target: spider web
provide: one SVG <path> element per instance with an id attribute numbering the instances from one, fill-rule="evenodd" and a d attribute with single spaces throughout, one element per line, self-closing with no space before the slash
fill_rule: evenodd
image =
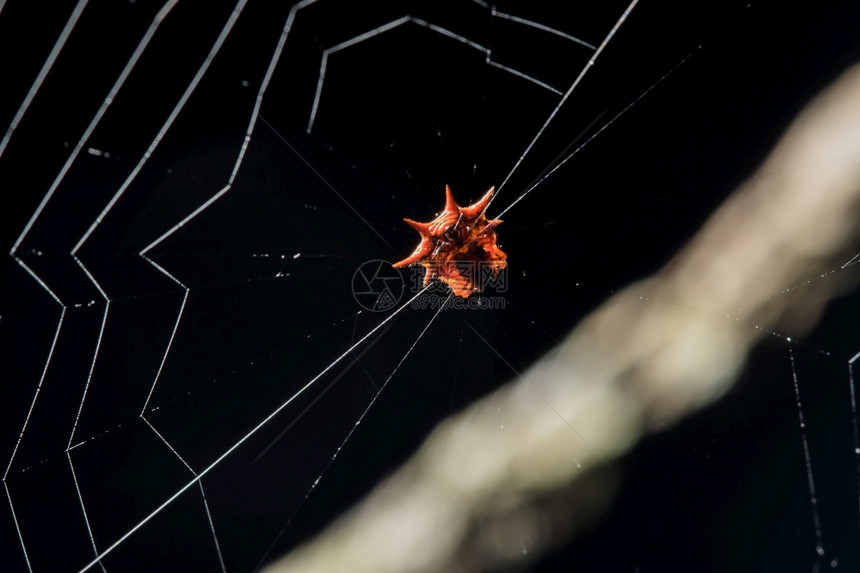
<path id="1" fill-rule="evenodd" d="M 262 2 L 58 1 L 49 12 L 22 0 L 0 1 L 0 53 L 6 85 L 0 107 L 0 169 L 7 250 L 0 313 L 6 505 L 0 535 L 9 570 L 246 570 L 258 567 L 319 529 L 400 462 L 438 421 L 521 372 L 612 291 L 658 268 L 759 160 L 794 112 L 852 58 L 851 7 L 817 5 L 792 12 L 767 4 L 640 5 L 624 1 L 560 8 L 551 3 L 313 1 L 278 6 Z M 665 569 L 682 560 L 713 563 L 716 570 L 854 568 L 858 565 L 858 491 L 855 365 L 860 347 L 854 294 L 829 310 L 819 330 L 800 342 L 781 332 L 761 347 L 739 387 L 721 404 L 670 435 L 650 440 L 624 462 L 631 476 L 604 528 L 548 559 L 606 570 Z M 386 313 L 363 309 L 353 296 L 355 273 L 365 261 L 402 259 L 417 238 L 399 219 L 429 220 L 441 206 L 446 182 L 463 204 L 498 186 L 490 215 L 505 214 L 499 233 L 510 263 L 502 309 L 445 311 L 406 304 L 425 297 L 410 285 Z M 804 285 L 787 285 L 781 296 L 803 296 Z M 856 273 L 854 259 L 833 273 Z"/>

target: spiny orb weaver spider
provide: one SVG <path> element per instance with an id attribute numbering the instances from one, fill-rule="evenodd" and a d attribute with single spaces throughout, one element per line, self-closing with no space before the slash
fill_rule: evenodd
<path id="1" fill-rule="evenodd" d="M 498 219 L 488 220 L 484 212 L 496 189 L 492 186 L 480 200 L 470 206 L 460 207 L 454 199 L 450 187 L 446 185 L 446 202 L 443 212 L 434 220 L 424 223 L 404 218 L 405 222 L 419 232 L 422 240 L 410 256 L 393 264 L 396 269 L 418 263 L 426 269 L 423 283 L 425 287 L 435 278 L 447 284 L 456 296 L 467 298 L 473 293 L 482 291 L 482 269 L 488 269 L 495 277 L 505 268 L 507 255 L 498 247 L 494 228 L 502 222 Z"/>

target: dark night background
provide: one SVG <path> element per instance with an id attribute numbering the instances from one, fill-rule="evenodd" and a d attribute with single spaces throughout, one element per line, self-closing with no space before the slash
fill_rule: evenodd
<path id="1" fill-rule="evenodd" d="M 400 219 L 430 220 L 443 204 L 445 183 L 464 204 L 503 180 L 559 99 L 556 94 L 485 63 L 486 54 L 416 24 L 406 24 L 331 55 L 312 132 L 306 133 L 324 49 L 408 14 L 492 48 L 492 60 L 565 91 L 593 53 L 579 44 L 493 15 L 476 2 L 358 2 L 323 0 L 299 11 L 268 85 L 244 160 L 227 190 L 261 86 L 290 10 L 290 3 L 248 1 L 218 52 L 166 131 L 161 132 L 237 5 L 226 1 L 180 2 L 169 12 L 67 173 L 58 175 L 163 3 L 90 1 L 0 158 L 1 244 L 8 254 L 47 192 L 59 183 L 17 249 L 0 263 L 0 460 L 14 458 L 4 481 L 11 500 L 0 513 L 3 570 L 27 570 L 11 508 L 16 516 L 32 571 L 77 571 L 103 550 L 214 461 L 387 315 L 361 310 L 350 292 L 354 273 L 364 261 L 403 259 L 418 238 Z M 546 171 L 652 86 L 652 90 L 505 215 L 498 234 L 510 268 L 505 310 L 442 311 L 411 351 L 434 311 L 405 309 L 202 478 L 203 489 L 192 487 L 103 560 L 107 571 L 205 571 L 222 569 L 205 508 L 210 512 L 227 571 L 251 571 L 318 530 L 400 463 L 438 421 L 520 373 L 617 289 L 658 269 L 755 167 L 806 101 L 860 57 L 860 6 L 853 2 L 641 2 L 488 210 L 493 217 Z M 851 293 L 830 307 L 819 328 L 794 347 L 821 515 L 823 555 L 818 556 L 786 339 L 776 336 L 758 347 L 741 381 L 722 402 L 663 435 L 651 437 L 620 462 L 627 479 L 609 513 L 583 537 L 534 564 L 534 571 L 860 571 L 860 522 L 847 363 L 860 349 L 857 294 Z M 77 3 L 8 0 L 0 12 L 0 135 L 7 129 Z M 498 2 L 497 10 L 542 23 L 597 45 L 628 4 L 612 3 Z M 152 264 L 139 254 L 217 194 L 218 199 L 146 252 Z M 72 258 L 71 253 L 119 190 L 121 195 Z M 379 398 L 335 460 L 337 449 L 377 393 Z M 18 450 L 15 445 L 43 373 L 39 394 Z"/>

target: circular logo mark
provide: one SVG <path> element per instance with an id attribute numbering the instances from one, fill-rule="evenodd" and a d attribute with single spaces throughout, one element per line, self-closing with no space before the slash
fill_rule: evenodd
<path id="1" fill-rule="evenodd" d="M 376 312 L 383 312 L 395 306 L 402 296 L 404 289 L 404 281 L 399 271 L 393 268 L 388 261 L 380 260 L 371 260 L 362 264 L 353 275 L 352 284 L 352 293 L 357 303 L 365 309 Z"/>

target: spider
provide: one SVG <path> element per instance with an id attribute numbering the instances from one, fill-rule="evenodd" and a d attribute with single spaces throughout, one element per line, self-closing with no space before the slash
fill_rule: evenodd
<path id="1" fill-rule="evenodd" d="M 426 269 L 423 285 L 427 285 L 435 278 L 447 284 L 456 296 L 467 298 L 474 292 L 480 292 L 483 287 L 483 279 L 488 269 L 495 278 L 505 267 L 507 255 L 498 247 L 495 229 L 502 221 L 498 219 L 488 220 L 483 212 L 494 194 L 495 188 L 491 187 L 480 200 L 466 207 L 459 206 L 454 199 L 450 187 L 446 185 L 446 202 L 443 212 L 433 221 L 422 223 L 405 218 L 405 222 L 418 231 L 421 236 L 421 242 L 410 256 L 393 264 L 396 269 L 419 263 Z"/>

